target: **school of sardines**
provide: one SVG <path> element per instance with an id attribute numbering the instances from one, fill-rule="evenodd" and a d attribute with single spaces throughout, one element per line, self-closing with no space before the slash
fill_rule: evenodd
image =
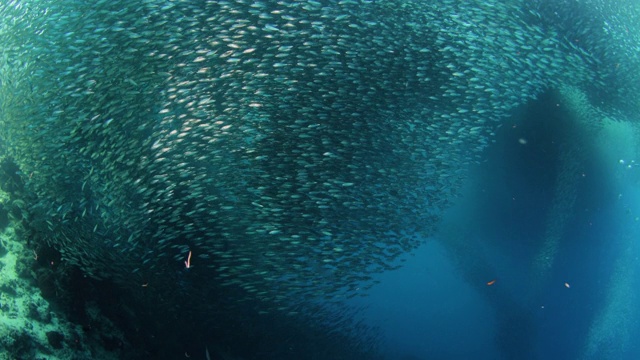
<path id="1" fill-rule="evenodd" d="M 637 9 L 619 9 L 606 1 L 469 1 L 367 0 L 286 1 L 56 0 L 6 0 L 0 6 L 0 112 L 2 153 L 17 162 L 23 174 L 30 227 L 70 263 L 79 266 L 88 276 L 114 281 L 122 287 L 161 294 L 160 299 L 171 299 L 177 284 L 190 296 L 180 299 L 194 309 L 230 307 L 244 300 L 260 301 L 260 312 L 282 311 L 295 314 L 299 305 L 318 299 L 337 301 L 365 293 L 372 274 L 395 267 L 399 256 L 413 250 L 435 227 L 465 177 L 465 169 L 479 161 L 495 130 L 511 111 L 549 89 L 566 84 L 609 94 L 612 107 L 637 109 L 637 103 L 620 96 L 638 88 L 638 34 L 621 36 L 639 26 L 617 15 L 625 11 L 637 18 Z M 601 15 L 598 19 L 587 12 L 597 8 Z"/>

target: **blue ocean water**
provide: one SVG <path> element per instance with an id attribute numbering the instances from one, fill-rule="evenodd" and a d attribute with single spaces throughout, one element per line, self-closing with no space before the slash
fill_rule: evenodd
<path id="1" fill-rule="evenodd" d="M 585 161 L 574 169 L 578 174 L 571 181 L 556 171 L 560 149 L 556 144 L 565 140 L 558 135 L 571 136 L 569 129 L 563 129 L 562 114 L 553 110 L 553 98 L 544 98 L 517 114 L 497 133 L 496 142 L 488 152 L 486 161 L 474 167 L 464 189 L 455 206 L 448 211 L 439 235 L 428 239 L 413 255 L 403 257 L 401 269 L 380 275 L 369 297 L 356 299 L 355 304 L 367 306 L 364 317 L 370 324 L 378 326 L 385 340 L 383 348 L 388 359 L 640 359 L 640 349 L 635 341 L 640 335 L 638 294 L 640 282 L 637 275 L 640 265 L 639 222 L 640 208 L 639 171 L 630 157 L 635 151 L 632 137 L 615 138 L 616 130 L 603 134 L 602 144 L 596 139 L 582 149 Z M 544 277 L 537 274 L 533 264 L 542 243 L 553 236 L 557 236 L 555 256 Z M 559 199 L 568 197 L 556 191 L 560 181 L 571 182 L 575 196 L 569 205 L 559 205 Z M 455 237 L 462 237 L 466 247 L 457 246 Z M 533 123 L 532 118 L 547 120 Z M 527 138 L 526 145 L 517 140 Z"/>
<path id="2" fill-rule="evenodd" d="M 380 275 L 381 284 L 373 288 L 369 297 L 357 301 L 369 304 L 366 314 L 373 325 L 379 326 L 385 337 L 383 345 L 385 355 L 390 359 L 423 359 L 436 358 L 440 359 L 453 358 L 457 359 L 472 358 L 478 354 L 484 354 L 482 358 L 495 358 L 498 352 L 494 345 L 492 335 L 495 331 L 495 311 L 476 289 L 465 282 L 447 256 L 444 249 L 435 241 L 429 241 L 407 260 L 404 267 L 400 270 Z"/>

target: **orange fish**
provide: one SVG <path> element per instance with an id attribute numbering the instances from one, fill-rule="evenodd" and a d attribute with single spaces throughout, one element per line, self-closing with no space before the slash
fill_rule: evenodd
<path id="1" fill-rule="evenodd" d="M 497 281 L 495 280 L 496 279 L 492 280 L 486 283 L 487 286 L 491 286 L 492 285 Z"/>

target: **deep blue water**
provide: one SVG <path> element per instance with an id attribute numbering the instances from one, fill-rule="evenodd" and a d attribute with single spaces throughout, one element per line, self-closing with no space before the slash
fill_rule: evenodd
<path id="1" fill-rule="evenodd" d="M 364 316 L 369 323 L 378 326 L 385 339 L 383 348 L 388 359 L 640 359 L 640 349 L 634 343 L 640 335 L 637 300 L 640 282 L 636 275 L 639 269 L 638 218 L 640 211 L 640 192 L 638 188 L 638 168 L 628 165 L 635 150 L 632 145 L 600 146 L 597 139 L 583 149 L 584 160 L 577 169 L 580 173 L 573 184 L 576 196 L 572 206 L 567 207 L 554 261 L 546 276 L 540 280 L 531 270 L 536 253 L 544 241 L 553 211 L 557 174 L 558 144 L 567 133 L 561 127 L 562 114 L 551 112 L 548 98 L 543 98 L 514 116 L 498 133 L 485 161 L 472 169 L 470 177 L 455 206 L 447 212 L 441 234 L 428 240 L 413 254 L 405 257 L 402 269 L 379 275 L 380 283 L 372 289 L 369 297 L 358 299 L 354 302 L 368 306 Z M 468 247 L 462 248 L 450 245 L 452 233 L 446 229 L 458 229 Z M 606 145 L 614 139 L 605 134 L 601 140 Z M 523 137 L 530 139 L 525 146 L 516 140 Z M 532 117 L 549 120 L 536 123 L 531 122 Z"/>
<path id="2" fill-rule="evenodd" d="M 495 327 L 495 311 L 475 288 L 466 283 L 448 259 L 444 250 L 436 241 L 430 241 L 408 259 L 403 269 L 379 276 L 383 283 L 372 289 L 370 296 L 360 301 L 370 303 L 367 314 L 372 324 L 379 326 L 386 336 L 384 346 L 388 359 L 471 358 L 476 354 L 484 354 L 490 359 L 498 354 L 492 339 Z"/>

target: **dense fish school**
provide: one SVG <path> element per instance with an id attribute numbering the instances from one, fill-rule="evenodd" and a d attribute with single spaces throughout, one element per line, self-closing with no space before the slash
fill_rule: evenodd
<path id="1" fill-rule="evenodd" d="M 317 299 L 337 301 L 365 293 L 371 274 L 388 269 L 398 256 L 413 249 L 434 229 L 465 176 L 465 168 L 481 159 L 481 152 L 491 141 L 492 132 L 512 109 L 563 83 L 581 88 L 589 95 L 619 89 L 609 94 L 611 108 L 637 111 L 639 106 L 619 95 L 639 90 L 638 72 L 623 71 L 638 66 L 638 38 L 627 34 L 639 25 L 638 10 L 598 1 L 264 1 L 242 0 L 216 1 L 123 0 L 82 2 L 75 0 L 13 1 L 0 4 L 0 113 L 2 152 L 20 167 L 15 194 L 34 241 L 51 246 L 90 277 L 112 281 L 158 309 L 182 315 L 189 313 L 217 322 L 241 304 L 250 301 L 256 314 L 267 316 L 276 313 L 314 317 L 309 310 Z M 598 17 L 590 17 L 588 9 L 599 9 Z"/>

